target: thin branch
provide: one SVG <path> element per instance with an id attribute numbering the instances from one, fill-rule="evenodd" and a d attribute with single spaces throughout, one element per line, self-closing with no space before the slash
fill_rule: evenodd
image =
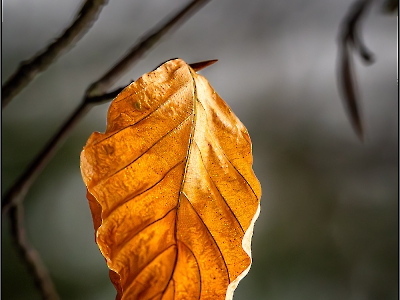
<path id="1" fill-rule="evenodd" d="M 55 153 L 57 148 L 65 139 L 78 122 L 86 113 L 88 109 L 88 105 L 84 103 L 78 106 L 78 107 L 55 135 L 51 139 L 38 155 L 36 157 L 33 162 L 18 180 L 7 193 L 2 200 L 2 214 L 6 213 L 12 206 L 22 202 L 30 187 L 44 167 L 48 163 Z"/>
<path id="2" fill-rule="evenodd" d="M 12 207 L 10 213 L 10 217 L 12 234 L 16 246 L 23 262 L 27 265 L 29 270 L 33 275 L 35 282 L 39 289 L 42 295 L 42 298 L 48 300 L 60 300 L 60 298 L 51 279 L 47 270 L 38 253 L 31 245 L 27 239 L 24 221 L 24 211 L 22 203 Z"/>
<path id="3" fill-rule="evenodd" d="M 92 105 L 100 103 L 113 98 L 121 92 L 122 88 L 109 93 L 95 99 L 89 99 L 77 108 L 56 135 L 52 138 L 48 144 L 37 157 L 30 167 L 17 183 L 17 189 L 11 189 L 9 193 L 5 198 L 13 200 L 15 202 L 9 202 L 6 206 L 2 207 L 3 213 L 10 209 L 10 219 L 13 240 L 23 262 L 31 273 L 43 299 L 48 300 L 60 300 L 54 285 L 45 265 L 42 260 L 39 254 L 29 242 L 26 235 L 26 231 L 24 221 L 24 209 L 22 201 L 28 191 L 30 186 L 41 171 L 54 154 L 58 147 L 83 116 L 87 113 Z"/>
<path id="4" fill-rule="evenodd" d="M 86 92 L 81 103 L 71 115 L 60 129 L 47 144 L 24 173 L 8 192 L 2 201 L 2 215 L 10 210 L 11 223 L 14 239 L 24 262 L 32 272 L 34 278 L 39 287 L 44 299 L 53 300 L 60 300 L 49 275 L 38 253 L 29 243 L 26 237 L 24 224 L 23 211 L 23 201 L 32 184 L 45 166 L 51 159 L 58 148 L 83 116 L 95 105 L 116 97 L 124 88 L 120 88 L 108 93 L 105 92 L 112 84 L 116 80 L 125 72 L 147 51 L 155 45 L 162 36 L 172 29 L 173 25 L 177 25 L 180 21 L 186 18 L 198 8 L 210 0 L 197 0 L 193 1 L 168 22 L 164 25 L 155 30 L 148 36 L 140 41 L 130 52 L 130 53 L 100 79 L 89 87 Z"/>
<path id="5" fill-rule="evenodd" d="M 140 40 L 138 44 L 132 48 L 131 52 L 108 72 L 88 88 L 82 102 L 62 127 L 53 137 L 35 159 L 25 172 L 11 188 L 2 200 L 2 214 L 4 214 L 9 210 L 11 206 L 22 202 L 30 187 L 36 178 L 55 153 L 57 148 L 66 138 L 69 133 L 83 116 L 88 112 L 93 105 L 110 99 L 111 96 L 115 97 L 122 89 L 118 89 L 110 93 L 105 93 L 98 94 L 94 93 L 92 87 L 99 85 L 104 89 L 110 85 L 112 80 L 109 80 L 108 76 L 115 78 L 119 77 L 129 69 L 126 67 L 122 67 L 123 62 L 128 65 L 131 66 L 163 36 L 171 29 L 173 25 L 184 19 L 202 4 L 206 3 L 210 0 L 195 0 L 185 7 L 179 12 L 168 22 L 162 26 L 152 31 L 152 34 Z"/>
<path id="6" fill-rule="evenodd" d="M 124 88 L 119 88 L 114 91 L 103 95 L 91 98 L 87 97 L 74 111 L 55 135 L 51 138 L 47 144 L 36 157 L 33 162 L 19 179 L 7 193 L 2 200 L 2 214 L 4 214 L 13 206 L 23 201 L 30 187 L 42 170 L 54 155 L 59 146 L 63 143 L 69 134 L 90 109 L 94 105 L 103 103 L 116 97 Z"/>
<path id="7" fill-rule="evenodd" d="M 211 0 L 195 0 L 192 1 L 172 18 L 151 30 L 149 33 L 144 35 L 125 57 L 124 57 L 99 79 L 89 87 L 87 94 L 90 96 L 95 96 L 103 94 L 107 90 L 126 72 L 151 48 L 164 36 L 171 30 L 187 19 L 201 7 Z"/>
<path id="8" fill-rule="evenodd" d="M 351 7 L 348 13 L 342 22 L 339 35 L 338 76 L 338 86 L 348 110 L 349 116 L 352 124 L 357 134 L 362 141 L 363 137 L 363 127 L 358 105 L 359 99 L 359 94 L 353 68 L 351 50 L 359 51 L 358 53 L 365 63 L 373 63 L 373 55 L 364 44 L 359 33 L 359 25 L 368 8 L 374 0 L 357 0 Z"/>
<path id="9" fill-rule="evenodd" d="M 387 0 L 383 3 L 382 7 L 382 11 L 385 13 L 389 14 L 398 12 L 399 2 L 398 0 Z"/>
<path id="10" fill-rule="evenodd" d="M 2 109 L 21 91 L 33 80 L 36 75 L 43 71 L 55 61 L 57 57 L 68 50 L 86 33 L 96 20 L 102 8 L 107 2 L 107 0 L 87 0 L 77 14 L 72 24 L 64 31 L 62 35 L 51 44 L 44 50 L 42 50 L 32 58 L 21 63 L 18 69 L 7 81 L 2 87 Z"/>

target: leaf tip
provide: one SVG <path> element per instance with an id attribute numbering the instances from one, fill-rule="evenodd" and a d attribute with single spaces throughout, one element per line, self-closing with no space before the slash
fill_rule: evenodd
<path id="1" fill-rule="evenodd" d="M 197 72 L 217 62 L 219 60 L 217 59 L 212 59 L 214 60 L 200 61 L 202 62 L 192 63 L 188 65 L 193 69 L 193 70 Z"/>

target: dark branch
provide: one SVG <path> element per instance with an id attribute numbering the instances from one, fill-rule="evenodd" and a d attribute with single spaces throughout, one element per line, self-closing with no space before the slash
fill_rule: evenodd
<path id="1" fill-rule="evenodd" d="M 2 199 L 2 214 L 6 213 L 12 206 L 22 202 L 30 187 L 47 163 L 48 163 L 55 153 L 57 148 L 65 139 L 81 118 L 85 115 L 88 110 L 88 105 L 84 103 L 77 108 L 60 129 L 50 140 L 47 144 L 37 156 L 28 168 Z"/>
<path id="2" fill-rule="evenodd" d="M 198 8 L 210 0 L 195 0 L 183 9 L 166 24 L 152 31 L 150 35 L 143 39 L 131 50 L 129 54 L 118 63 L 100 79 L 89 87 L 86 92 L 81 103 L 67 120 L 57 133 L 51 139 L 28 168 L 2 199 L 2 215 L 10 210 L 11 222 L 14 240 L 24 262 L 32 272 L 35 281 L 38 285 L 44 299 L 53 300 L 60 300 L 49 275 L 36 250 L 31 246 L 27 240 L 25 232 L 23 213 L 23 201 L 33 182 L 55 153 L 58 148 L 67 137 L 72 130 L 93 105 L 99 104 L 116 97 L 124 88 L 120 88 L 106 94 L 106 92 L 113 82 L 129 69 L 143 54 L 155 45 L 161 37 L 169 31 L 182 20 L 186 18 Z M 9 100 L 23 88 L 30 80 L 25 78 L 9 94 Z M 84 6 L 79 15 L 84 14 Z M 38 72 L 34 71 L 31 78 Z M 3 108 L 6 104 L 2 102 Z"/>
<path id="3" fill-rule="evenodd" d="M 90 104 L 95 104 L 95 105 L 104 103 L 110 100 L 115 98 L 121 92 L 126 88 L 124 87 L 120 87 L 122 88 L 117 88 L 117 89 L 113 91 L 99 96 L 95 96 L 91 97 L 87 96 L 84 100 L 85 103 Z"/>
<path id="4" fill-rule="evenodd" d="M 33 275 L 35 282 L 39 289 L 42 295 L 42 298 L 48 300 L 59 300 L 60 298 L 57 293 L 53 283 L 49 274 L 37 251 L 32 247 L 27 239 L 24 221 L 24 210 L 22 204 L 17 204 L 19 205 L 13 206 L 10 212 L 10 216 L 12 235 L 15 244 L 23 262 L 27 265 L 29 270 Z"/>
<path id="5" fill-rule="evenodd" d="M 57 57 L 71 48 L 89 29 L 93 25 L 99 14 L 103 6 L 106 4 L 107 0 L 86 0 L 86 1 L 76 16 L 72 24 L 64 31 L 62 35 L 51 44 L 44 50 L 42 50 L 32 58 L 21 63 L 18 69 L 7 81 L 2 87 L 2 109 L 21 91 L 34 79 L 36 75 L 43 71 L 55 61 Z"/>
<path id="6" fill-rule="evenodd" d="M 149 33 L 144 35 L 125 57 L 124 57 L 99 79 L 88 88 L 87 95 L 93 97 L 105 93 L 127 70 L 131 69 L 134 64 L 165 35 L 174 28 L 179 25 L 188 18 L 202 6 L 211 0 L 195 0 L 190 3 L 174 16 L 172 18 L 151 30 Z"/>
<path id="7" fill-rule="evenodd" d="M 359 31 L 360 23 L 367 10 L 367 9 L 374 0 L 359 0 L 352 5 L 348 13 L 342 22 L 339 35 L 338 64 L 338 86 L 347 108 L 351 122 L 358 136 L 363 140 L 363 127 L 358 105 L 359 101 L 359 94 L 357 88 L 357 83 L 354 72 L 352 62 L 352 50 L 358 51 L 358 53 L 365 63 L 373 63 L 373 55 L 364 44 L 361 38 Z"/>
<path id="8" fill-rule="evenodd" d="M 101 103 L 114 97 L 123 89 L 121 88 L 109 93 L 103 92 L 99 94 L 94 93 L 92 88 L 88 88 L 81 104 L 48 143 L 35 159 L 25 172 L 11 188 L 2 200 L 2 214 L 6 213 L 11 206 L 16 204 L 22 202 L 30 187 L 38 175 L 55 153 L 58 146 L 65 140 L 69 133 L 75 126 L 78 122 L 94 104 Z M 200 3 L 205 4 L 210 0 L 195 0 L 179 12 L 168 22 L 163 26 L 153 30 L 151 35 L 144 38 L 132 49 L 130 53 L 108 72 L 89 87 L 101 86 L 100 90 L 102 90 L 110 85 L 112 80 L 108 76 L 115 78 L 120 76 L 128 70 L 127 66 L 123 66 L 123 62 L 130 66 L 134 63 L 147 51 L 156 44 L 157 41 L 171 29 L 173 25 L 186 18 L 194 12 L 195 8 L 200 8 Z"/>
<path id="9" fill-rule="evenodd" d="M 383 12 L 388 14 L 390 13 L 394 13 L 398 12 L 399 2 L 398 0 L 387 0 L 383 3 L 382 8 L 382 10 Z"/>
<path id="10" fill-rule="evenodd" d="M 59 130 L 36 157 L 32 163 L 23 174 L 2 199 L 2 214 L 4 214 L 13 206 L 21 202 L 22 202 L 30 187 L 37 177 L 53 156 L 58 148 L 65 140 L 69 134 L 90 109 L 94 105 L 103 103 L 116 97 L 124 88 L 119 88 L 109 93 L 95 97 L 87 97 L 75 110 Z"/>

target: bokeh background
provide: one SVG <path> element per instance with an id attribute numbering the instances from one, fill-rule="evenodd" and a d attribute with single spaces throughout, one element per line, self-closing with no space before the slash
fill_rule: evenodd
<path id="1" fill-rule="evenodd" d="M 337 35 L 339 26 L 353 1 L 343 0 L 305 0 L 299 1 L 257 0 L 245 1 L 220 0 L 210 2 L 155 48 L 114 86 L 123 86 L 171 58 L 179 57 L 191 62 L 217 58 L 220 62 L 201 72 L 248 128 L 254 147 L 254 169 L 262 185 L 261 215 L 256 223 L 253 241 L 253 265 L 249 274 L 239 285 L 234 300 L 255 299 L 279 300 L 297 299 L 334 299 L 353 300 L 398 298 L 398 109 L 396 15 L 382 15 L 379 3 L 373 6 L 364 23 L 363 34 L 366 44 L 376 54 L 376 63 L 367 67 L 355 60 L 362 98 L 361 108 L 366 130 L 365 142 L 361 143 L 352 130 L 336 86 Z M 13 100 L 2 112 L 2 194 L 7 190 L 47 141 L 79 103 L 86 88 L 116 62 L 143 33 L 188 2 L 181 0 L 161 0 L 135 1 L 121 0 L 109 2 L 88 34 Z M 107 267 L 94 242 L 92 221 L 79 168 L 80 151 L 93 131 L 104 131 L 108 103 L 96 107 L 83 119 L 37 180 L 25 199 L 28 236 L 43 258 L 63 299 L 114 299 L 115 291 L 108 278 Z M 7 0 L 3 2 L 2 65 L 3 82 L 14 72 L 20 61 L 28 59 L 62 32 L 80 7 L 81 0 L 58 1 L 44 0 Z M 10 239 L 8 218 L 2 218 L 2 299 L 40 299 L 31 279 L 15 252 Z"/>

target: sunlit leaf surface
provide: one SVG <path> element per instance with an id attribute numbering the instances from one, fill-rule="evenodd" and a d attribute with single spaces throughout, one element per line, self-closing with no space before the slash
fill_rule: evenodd
<path id="1" fill-rule="evenodd" d="M 260 185 L 252 170 L 251 142 L 247 130 L 205 79 L 182 60 L 176 59 L 167 62 L 154 71 L 144 75 L 126 88 L 113 101 L 109 109 L 106 133 L 92 133 L 81 155 L 81 169 L 93 218 L 97 242 L 110 270 L 110 277 L 117 290 L 117 299 L 230 299 L 240 279 L 246 275 L 251 263 L 250 246 L 254 222 L 259 213 Z"/>

